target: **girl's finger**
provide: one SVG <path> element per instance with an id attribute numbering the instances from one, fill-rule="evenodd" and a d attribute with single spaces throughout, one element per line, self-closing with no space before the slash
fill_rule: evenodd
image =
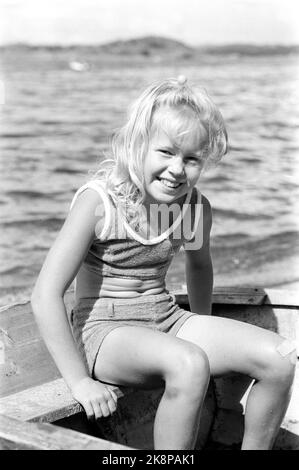
<path id="1" fill-rule="evenodd" d="M 110 414 L 113 414 L 116 410 L 117 407 L 115 401 L 113 399 L 109 399 L 111 400 L 108 400 L 107 404 L 110 411 Z"/>
<path id="2" fill-rule="evenodd" d="M 106 401 L 102 401 L 100 404 L 101 409 L 102 413 L 103 418 L 104 417 L 108 417 L 111 413 L 110 412 L 110 410 Z"/>
<path id="3" fill-rule="evenodd" d="M 91 421 L 94 420 L 94 413 L 92 405 L 89 403 L 87 403 L 83 405 L 87 418 L 87 419 Z"/>
<path id="4" fill-rule="evenodd" d="M 117 403 L 118 398 L 114 390 L 110 389 L 109 390 L 111 395 L 115 403 Z"/>
<path id="5" fill-rule="evenodd" d="M 102 412 L 100 404 L 97 402 L 93 402 L 92 407 L 93 405 L 93 411 L 95 420 L 97 420 L 101 418 L 102 416 Z"/>

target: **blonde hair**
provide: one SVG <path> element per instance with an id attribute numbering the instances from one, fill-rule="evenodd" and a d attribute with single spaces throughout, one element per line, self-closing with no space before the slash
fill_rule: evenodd
<path id="1" fill-rule="evenodd" d="M 101 180 L 117 206 L 121 209 L 131 223 L 137 222 L 145 197 L 143 167 L 144 158 L 148 149 L 152 127 L 157 124 L 153 119 L 155 112 L 164 107 L 177 110 L 179 119 L 175 119 L 171 124 L 172 132 L 175 131 L 180 135 L 190 132 L 199 131 L 202 126 L 207 134 L 207 143 L 204 154 L 205 160 L 205 167 L 215 165 L 227 151 L 227 134 L 221 113 L 203 88 L 192 88 L 180 77 L 176 79 L 169 79 L 148 87 L 131 106 L 127 122 L 112 138 L 112 158 L 104 160 L 100 165 L 99 170 L 93 175 L 93 179 Z M 193 121 L 198 125 L 190 124 L 190 110 L 194 112 Z M 167 119 L 163 125 L 167 125 Z"/>

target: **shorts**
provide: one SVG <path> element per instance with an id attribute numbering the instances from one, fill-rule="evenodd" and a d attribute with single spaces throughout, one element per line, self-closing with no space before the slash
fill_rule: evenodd
<path id="1" fill-rule="evenodd" d="M 175 336 L 182 325 L 189 317 L 196 314 L 179 307 L 175 302 L 174 296 L 169 293 L 165 292 L 160 294 L 146 295 L 133 298 L 84 298 L 80 300 L 71 312 L 71 324 L 75 341 L 92 377 L 97 356 L 100 348 L 104 339 L 110 332 L 116 328 L 124 326 L 138 326 L 161 332 L 168 333 Z"/>

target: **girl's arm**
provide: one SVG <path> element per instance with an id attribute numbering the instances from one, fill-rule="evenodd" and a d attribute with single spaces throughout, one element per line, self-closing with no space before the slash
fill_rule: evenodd
<path id="1" fill-rule="evenodd" d="M 63 297 L 65 292 L 73 280 L 95 236 L 95 227 L 97 223 L 97 231 L 103 223 L 94 213 L 104 213 L 98 210 L 102 202 L 98 194 L 93 190 L 87 188 L 78 198 L 67 218 L 54 244 L 48 254 L 35 285 L 31 300 L 33 311 L 42 336 L 58 368 L 74 396 L 84 407 L 88 417 L 107 415 L 107 400 L 114 401 L 116 397 L 107 396 L 103 398 L 103 393 L 109 391 L 104 385 L 91 379 L 74 341 L 68 319 Z M 108 405 L 110 409 L 115 407 L 111 401 Z M 105 411 L 101 412 L 101 403 Z"/>
<path id="2" fill-rule="evenodd" d="M 186 270 L 186 275 L 187 289 L 191 311 L 202 314 L 211 314 L 213 282 L 213 269 L 210 248 L 210 234 L 212 222 L 212 213 L 210 204 L 206 197 L 202 196 L 202 212 L 203 222 L 198 224 L 198 230 L 203 230 L 202 239 L 202 245 L 200 249 L 191 250 L 193 249 L 185 250 L 186 256 L 186 262 L 185 266 Z"/>

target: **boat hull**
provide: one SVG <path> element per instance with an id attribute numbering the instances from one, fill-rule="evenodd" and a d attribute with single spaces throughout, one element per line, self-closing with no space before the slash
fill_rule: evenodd
<path id="1" fill-rule="evenodd" d="M 35 423 L 46 423 L 61 432 L 69 432 L 89 437 L 92 441 L 89 445 L 107 446 L 107 450 L 119 444 L 120 448 L 153 449 L 153 423 L 156 410 L 164 389 L 148 390 L 138 390 L 121 387 L 116 389 L 120 397 L 117 412 L 111 417 L 102 419 L 97 426 L 89 424 L 79 404 L 74 401 L 58 371 L 40 335 L 32 313 L 30 303 L 26 302 L 0 309 L 0 338 L 2 345 L 2 361 L 0 368 L 0 448 L 14 447 L 27 448 L 18 436 L 7 437 L 7 427 L 2 420 L 18 420 L 18 428 L 29 423 L 34 427 Z M 249 323 L 274 331 L 291 340 L 295 340 L 298 329 L 298 302 L 295 294 L 270 290 L 249 289 L 216 289 L 213 296 L 213 315 L 230 318 Z M 243 411 L 246 401 L 246 394 L 253 381 L 248 377 L 239 375 L 232 375 L 224 378 L 212 379 L 209 388 L 204 405 L 200 430 L 197 441 L 196 449 L 240 449 L 244 423 Z M 296 378 L 292 400 L 275 444 L 275 449 L 299 449 L 299 394 L 298 373 Z M 175 291 L 176 300 L 184 308 L 189 309 L 186 291 Z M 71 311 L 73 304 L 73 295 L 70 291 L 65 297 L 67 312 Z M 73 446 L 80 445 L 80 439 L 72 434 L 75 440 Z"/>

